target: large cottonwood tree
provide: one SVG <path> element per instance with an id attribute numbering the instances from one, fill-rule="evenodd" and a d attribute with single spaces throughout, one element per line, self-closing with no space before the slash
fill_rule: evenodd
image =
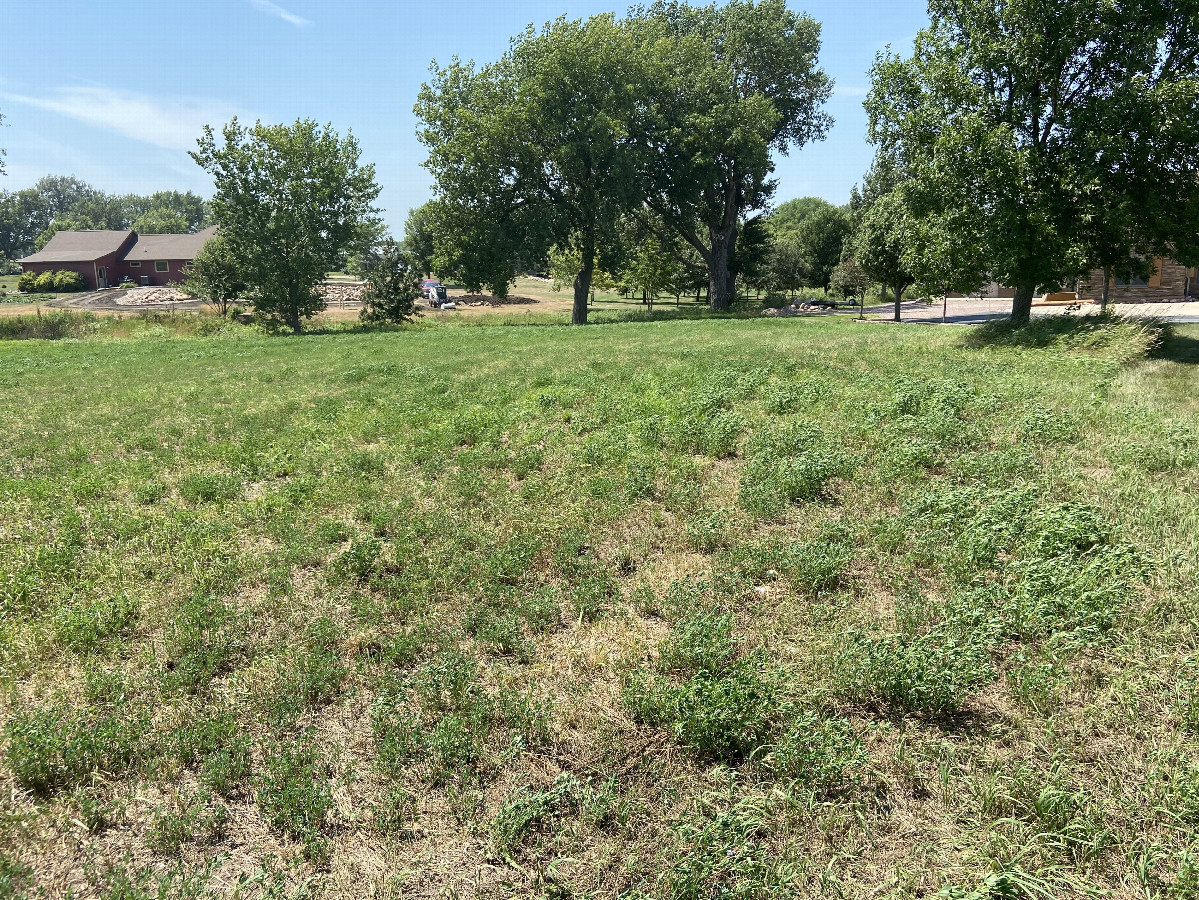
<path id="1" fill-rule="evenodd" d="M 607 13 L 584 20 L 558 19 L 537 32 L 531 28 L 517 37 L 501 60 L 479 68 L 455 59 L 449 66 L 435 70 L 431 82 L 422 87 L 415 110 L 421 122 L 418 135 L 430 152 L 425 164 L 434 176 L 436 198 L 442 220 L 470 227 L 468 233 L 442 228 L 434 239 L 444 245 L 438 255 L 465 270 L 515 266 L 517 254 L 540 257 L 551 245 L 574 248 L 581 264 L 573 280 L 573 324 L 586 323 L 590 290 L 600 246 L 620 216 L 639 203 L 637 152 L 646 76 L 641 67 L 648 61 L 622 23 Z"/>
<path id="2" fill-rule="evenodd" d="M 647 202 L 659 218 L 695 248 L 709 268 L 711 309 L 727 310 L 735 297 L 735 273 L 729 263 L 735 258 L 739 224 L 766 206 L 774 190 L 772 158 L 824 137 L 832 120 L 821 108 L 831 94 L 832 82 L 818 66 L 820 24 L 812 18 L 789 10 L 784 0 L 732 0 L 727 4 L 693 7 L 681 2 L 660 0 L 647 8 L 635 9 L 631 17 L 648 52 L 669 64 L 648 86 L 656 126 L 647 136 L 650 152 L 644 156 Z"/>

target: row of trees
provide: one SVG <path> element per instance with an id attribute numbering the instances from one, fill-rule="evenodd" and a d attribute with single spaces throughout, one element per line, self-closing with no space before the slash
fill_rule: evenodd
<path id="1" fill-rule="evenodd" d="M 58 230 L 132 229 L 147 234 L 195 232 L 205 226 L 207 215 L 204 199 L 191 192 L 165 191 L 147 195 L 125 194 L 108 194 L 72 176 L 45 176 L 32 187 L 16 191 L 0 191 L 0 266 L 7 268 L 15 261 L 42 248 Z"/>
<path id="2" fill-rule="evenodd" d="M 630 245 L 620 236 L 639 231 L 664 253 L 684 262 L 691 256 L 706 272 L 712 309 L 728 310 L 735 294 L 739 240 L 744 222 L 768 204 L 775 188 L 772 157 L 823 137 L 832 121 L 820 108 L 831 93 L 831 81 L 818 66 L 820 24 L 787 9 L 784 0 L 739 0 L 701 8 L 662 0 L 619 19 L 609 13 L 580 21 L 560 20 L 520 34 L 500 61 L 480 67 L 455 59 L 422 87 L 416 106 L 437 196 L 428 210 L 435 268 L 503 294 L 520 266 L 556 253 L 576 260 L 572 322 L 584 323 L 595 271 L 619 269 L 615 256 Z"/>
<path id="3" fill-rule="evenodd" d="M 1026 321 L 1035 291 L 1060 287 L 1097 267 L 1124 279 L 1145 272 L 1156 254 L 1194 265 L 1199 255 L 1199 142 L 1194 138 L 1199 95 L 1199 0 L 1065 0 L 1054 4 L 982 0 L 933 0 L 910 59 L 884 52 L 875 63 L 867 109 L 877 159 L 847 210 L 808 200 L 783 205 L 767 222 L 758 217 L 774 193 L 772 157 L 823 137 L 831 122 L 821 108 L 832 86 L 817 64 L 820 25 L 776 0 L 739 0 L 700 8 L 659 0 L 620 19 L 608 14 L 524 31 L 499 61 L 480 67 L 455 59 L 422 88 L 416 107 L 437 197 L 409 222 L 408 241 L 428 267 L 502 294 L 520 267 L 548 257 L 560 281 L 562 265 L 573 264 L 574 322 L 586 322 L 587 296 L 598 273 L 638 271 L 641 284 L 679 284 L 696 267 L 706 275 L 712 309 L 727 309 L 741 281 L 765 278 L 771 286 L 855 287 L 868 279 L 888 286 L 898 301 L 908 287 L 967 293 L 992 280 L 1014 287 L 1013 320 Z"/>

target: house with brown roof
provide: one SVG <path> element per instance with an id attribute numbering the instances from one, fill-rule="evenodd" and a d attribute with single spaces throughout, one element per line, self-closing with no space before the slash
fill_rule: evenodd
<path id="1" fill-rule="evenodd" d="M 184 270 L 215 233 L 215 227 L 193 234 L 138 235 L 135 231 L 58 231 L 43 249 L 19 261 L 24 271 L 37 273 L 62 270 L 74 271 L 83 276 L 89 289 L 102 289 L 119 284 L 127 278 L 136 284 L 160 286 L 185 279 Z"/>

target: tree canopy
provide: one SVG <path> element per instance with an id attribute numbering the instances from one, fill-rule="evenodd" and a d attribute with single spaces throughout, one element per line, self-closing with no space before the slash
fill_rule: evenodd
<path id="1" fill-rule="evenodd" d="M 739 223 L 766 206 L 774 190 L 772 154 L 782 154 L 824 137 L 833 120 L 821 108 L 831 94 L 832 82 L 818 65 L 821 26 L 813 18 L 787 10 L 784 0 L 737 0 L 718 6 L 693 7 L 676 0 L 660 0 L 649 7 L 634 10 L 632 17 L 647 51 L 669 62 L 649 88 L 657 112 L 646 176 L 648 205 L 698 252 L 709 269 L 711 306 L 716 310 L 728 309 L 735 294 L 735 275 L 729 260 L 735 257 Z"/>
<path id="2" fill-rule="evenodd" d="M 212 216 L 239 261 L 239 269 L 253 297 L 256 314 L 270 322 L 286 325 L 298 334 L 304 320 L 322 309 L 325 302 L 315 288 L 346 250 L 362 239 L 366 223 L 376 215 L 373 203 L 379 192 L 372 165 L 360 163 L 360 147 L 351 133 L 342 139 L 330 126 L 321 127 L 311 120 L 298 120 L 292 125 L 241 125 L 236 118 L 223 128 L 220 142 L 211 127 L 206 128 L 193 157 L 213 178 L 216 190 L 211 205 Z"/>
<path id="3" fill-rule="evenodd" d="M 981 254 L 993 276 L 1015 288 L 1012 319 L 1027 322 L 1032 298 L 1038 287 L 1054 289 L 1085 271 L 1097 258 L 1124 255 L 1141 243 L 1180 241 L 1177 212 L 1199 189 L 1181 175 L 1187 161 L 1193 162 L 1195 141 L 1180 140 L 1175 117 L 1194 106 L 1199 17 L 1194 3 L 1171 0 L 1070 0 L 1049 4 L 980 0 L 931 0 L 931 24 L 918 35 L 911 58 L 881 55 L 873 68 L 873 86 L 866 103 L 872 140 L 899 160 L 912 177 L 904 197 L 919 219 L 940 220 L 933 233 L 949 236 L 968 226 L 975 236 L 957 243 L 966 251 L 955 263 L 964 282 Z M 1134 216 L 1121 214 L 1120 198 L 1152 183 L 1164 186 Z M 1129 130 L 1152 151 L 1121 154 L 1119 131 Z M 1106 208 L 1116 211 L 1111 227 L 1094 228 Z"/>
<path id="4" fill-rule="evenodd" d="M 443 225 L 434 238 L 437 259 L 482 282 L 517 263 L 541 259 L 551 246 L 577 252 L 573 322 L 584 322 L 594 272 L 619 253 L 618 222 L 633 215 L 664 252 L 682 240 L 708 269 L 712 308 L 728 309 L 738 275 L 763 267 L 764 240 L 738 254 L 737 237 L 773 194 L 773 157 L 824 136 L 831 121 L 821 110 L 832 84 L 817 65 L 821 31 L 814 19 L 790 12 L 782 0 L 735 0 L 699 8 L 672 1 L 636 8 L 622 21 L 609 14 L 576 21 L 562 19 L 519 35 L 501 60 L 481 68 L 455 59 L 423 87 L 416 107 Z"/>
<path id="5" fill-rule="evenodd" d="M 207 209 L 203 198 L 192 192 L 163 191 L 148 195 L 127 194 L 123 195 L 108 194 L 73 176 L 44 176 L 32 187 L 10 192 L 0 190 L 0 263 L 16 260 L 42 248 L 58 230 L 101 229 L 123 230 L 131 228 L 142 233 L 185 233 L 198 231 L 206 225 Z"/>
<path id="6" fill-rule="evenodd" d="M 452 254 L 468 272 L 473 265 L 515 264 L 510 235 L 525 252 L 542 255 L 550 244 L 576 247 L 581 265 L 574 279 L 573 323 L 584 323 L 598 248 L 619 217 L 640 199 L 637 193 L 636 140 L 640 90 L 647 82 L 629 32 L 609 14 L 578 21 L 559 18 L 538 32 L 530 28 L 513 40 L 510 50 L 498 62 L 479 68 L 455 59 L 448 67 L 436 70 L 431 83 L 423 86 L 415 109 L 422 123 L 419 137 L 430 150 L 426 165 L 433 174 L 442 215 L 460 226 L 477 219 L 469 233 L 443 231 L 443 239 L 461 244 Z M 482 246 L 473 237 L 498 238 L 500 246 Z"/>

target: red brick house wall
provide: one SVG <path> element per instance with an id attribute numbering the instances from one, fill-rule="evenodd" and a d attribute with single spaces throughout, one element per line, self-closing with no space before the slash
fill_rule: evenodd
<path id="1" fill-rule="evenodd" d="M 164 260 L 167 264 L 168 272 L 162 272 L 157 271 L 154 260 L 141 260 L 141 266 L 133 266 L 130 260 L 121 260 L 120 265 L 120 274 L 117 279 L 118 283 L 122 277 L 127 276 L 136 284 L 140 284 L 140 279 L 144 276 L 149 276 L 151 285 L 160 286 L 183 281 L 186 276 L 183 270 L 190 264 L 191 260 Z"/>

